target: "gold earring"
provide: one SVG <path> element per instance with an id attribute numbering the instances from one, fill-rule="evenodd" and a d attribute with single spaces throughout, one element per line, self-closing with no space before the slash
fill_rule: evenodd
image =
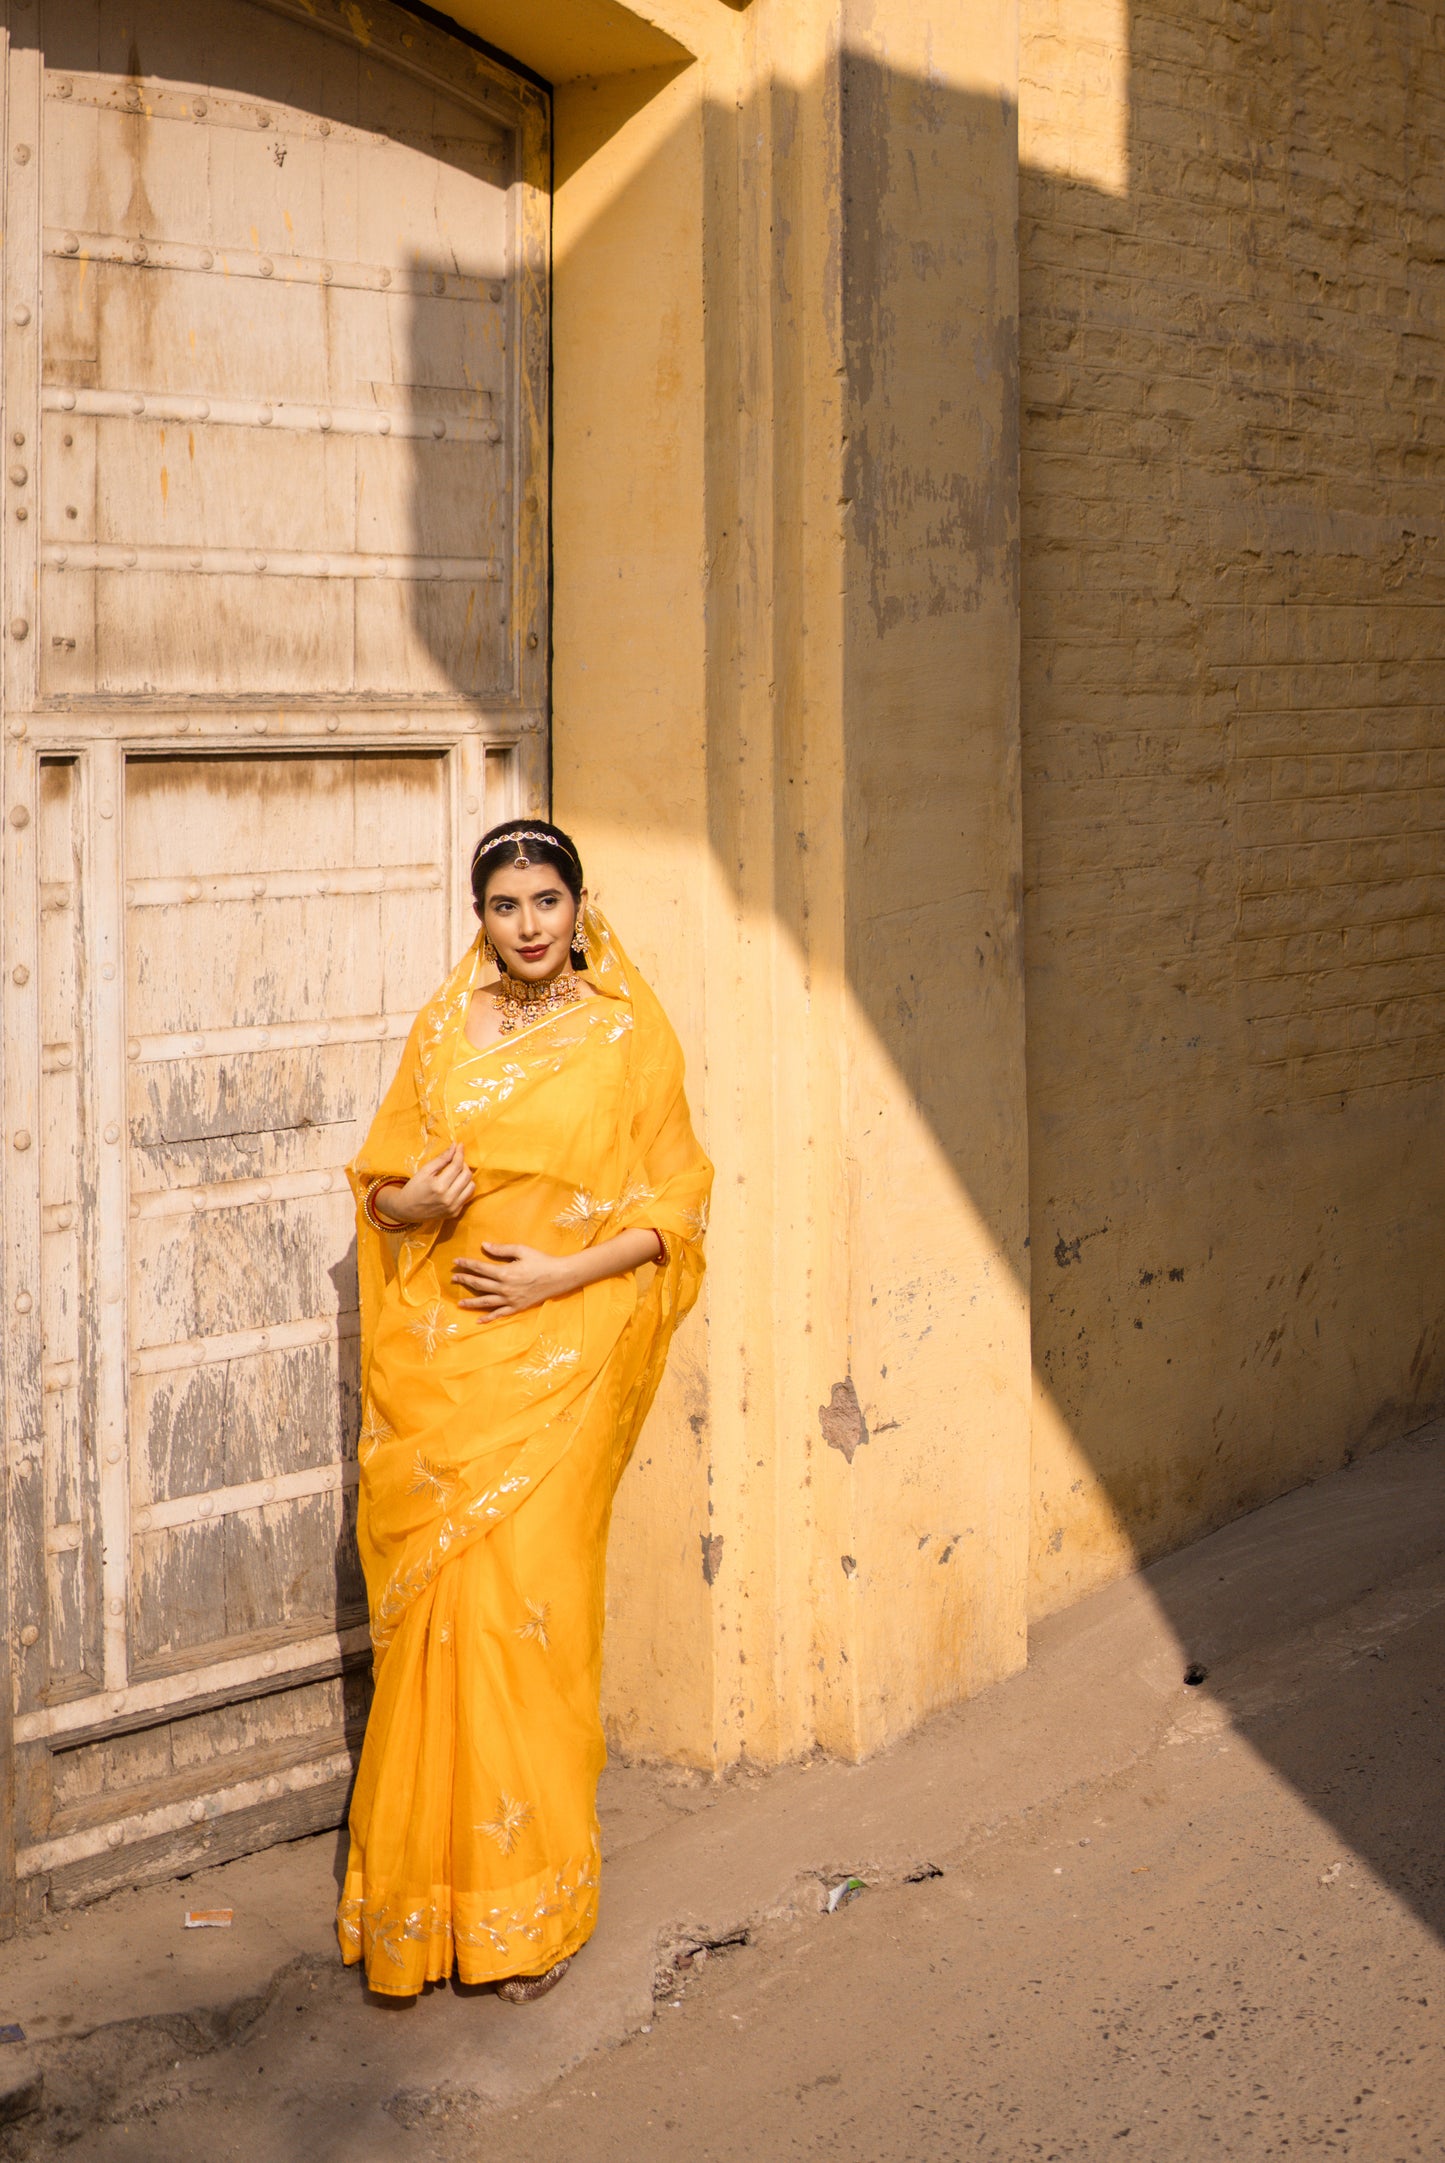
<path id="1" fill-rule="evenodd" d="M 482 959 L 485 965 L 499 967 L 499 958 L 488 934 L 484 930 L 482 949 Z"/>
<path id="2" fill-rule="evenodd" d="M 585 924 L 585 904 L 579 903 L 570 944 L 573 955 L 581 957 L 581 966 L 585 969 L 591 964 Z"/>

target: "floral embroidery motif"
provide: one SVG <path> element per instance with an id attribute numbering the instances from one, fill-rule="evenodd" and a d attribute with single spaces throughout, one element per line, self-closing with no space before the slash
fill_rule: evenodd
<path id="1" fill-rule="evenodd" d="M 531 1358 L 516 1369 L 518 1377 L 541 1385 L 560 1377 L 577 1364 L 580 1354 L 577 1348 L 565 1345 L 552 1338 L 543 1337 L 538 1340 Z"/>
<path id="2" fill-rule="evenodd" d="M 406 1964 L 401 1946 L 404 1941 L 427 1943 L 436 1925 L 436 1907 L 411 1909 L 397 1913 L 383 1904 L 368 1904 L 351 1898 L 341 1902 L 337 1917 L 338 1932 L 348 1946 L 380 1953 L 398 1969 Z"/>
<path id="3" fill-rule="evenodd" d="M 412 1495 L 427 1493 L 439 1506 L 446 1506 L 460 1484 L 456 1474 L 439 1471 L 419 1449 L 413 1463 L 414 1477 L 408 1490 Z"/>
<path id="4" fill-rule="evenodd" d="M 510 1920 L 517 1928 L 515 1917 L 504 1910 L 495 1908 L 488 1911 L 471 1926 L 454 1925 L 455 1942 L 458 1946 L 506 1955 L 510 1947 L 510 1933 L 498 1924 Z"/>
<path id="5" fill-rule="evenodd" d="M 365 1466 L 384 1441 L 394 1438 L 394 1430 L 378 1413 L 374 1404 L 368 1398 L 365 1408 L 365 1415 L 358 1440 L 358 1459 Z"/>
<path id="6" fill-rule="evenodd" d="M 524 1641 L 535 1642 L 544 1652 L 549 1649 L 548 1625 L 551 1605 L 524 1599 L 528 1619 L 516 1628 L 515 1634 Z"/>
<path id="7" fill-rule="evenodd" d="M 553 1221 L 557 1229 L 586 1231 L 619 1215 L 656 1199 L 654 1188 L 640 1180 L 633 1180 L 614 1201 L 595 1196 L 583 1189 L 575 1190 L 572 1199 Z"/>
<path id="8" fill-rule="evenodd" d="M 408 1333 L 417 1338 L 427 1359 L 434 1358 L 439 1344 L 444 1340 L 457 1337 L 461 1332 L 457 1321 L 442 1321 L 446 1311 L 441 1299 L 434 1299 L 418 1320 L 408 1325 Z"/>
<path id="9" fill-rule="evenodd" d="M 504 1856 L 513 1853 L 519 1835 L 531 1821 L 534 1813 L 531 1804 L 511 1797 L 504 1792 L 499 1799 L 498 1814 L 494 1820 L 479 1823 L 473 1829 L 493 1839 Z"/>
<path id="10" fill-rule="evenodd" d="M 544 1881 L 531 1905 L 477 1907 L 464 1895 L 454 1911 L 436 1903 L 404 1909 L 383 1902 L 367 1903 L 353 1895 L 343 1899 L 338 1908 L 337 1929 L 345 1952 L 353 1958 L 374 1949 L 394 1966 L 404 1967 L 403 1945 L 412 1942 L 437 1947 L 443 1968 L 451 1967 L 454 1947 L 505 1960 L 514 1959 L 524 1948 L 544 1941 L 546 1923 L 561 1918 L 565 1927 L 553 1937 L 560 1944 L 575 1934 L 594 1910 L 600 1875 L 600 1859 L 595 1850 L 586 1858 L 564 1864 Z"/>
<path id="11" fill-rule="evenodd" d="M 595 1197 L 586 1190 L 576 1189 L 571 1201 L 553 1220 L 556 1228 L 563 1230 L 581 1230 L 604 1220 L 610 1213 L 613 1206 L 610 1202 Z"/>
<path id="12" fill-rule="evenodd" d="M 470 1093 L 457 1099 L 454 1113 L 458 1119 L 472 1119 L 506 1101 L 526 1078 L 526 1069 L 515 1061 L 507 1060 L 493 1073 L 478 1082 Z"/>
<path id="13" fill-rule="evenodd" d="M 706 1233 L 709 1227 L 709 1198 L 705 1197 L 697 1207 L 682 1212 L 682 1218 L 692 1239 L 701 1239 Z"/>
<path id="14" fill-rule="evenodd" d="M 379 1952 L 398 1968 L 404 1966 L 404 1957 L 397 1942 L 403 1927 L 403 1917 L 395 1915 L 370 1918 L 362 1910 L 362 1931 L 368 1937 L 371 1951 Z"/>
<path id="15" fill-rule="evenodd" d="M 656 1199 L 655 1190 L 647 1183 L 640 1179 L 634 1179 L 628 1183 L 615 1204 L 615 1214 L 624 1214 Z"/>

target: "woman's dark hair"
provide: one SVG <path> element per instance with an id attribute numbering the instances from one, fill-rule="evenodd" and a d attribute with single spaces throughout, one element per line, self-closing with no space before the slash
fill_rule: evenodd
<path id="1" fill-rule="evenodd" d="M 568 834 L 550 822 L 539 818 L 520 818 L 498 825 L 483 835 L 474 852 L 471 867 L 471 882 L 477 916 L 482 914 L 489 878 L 515 861 L 519 848 L 531 864 L 545 864 L 556 869 L 575 903 L 580 897 L 584 882 L 579 853 Z"/>

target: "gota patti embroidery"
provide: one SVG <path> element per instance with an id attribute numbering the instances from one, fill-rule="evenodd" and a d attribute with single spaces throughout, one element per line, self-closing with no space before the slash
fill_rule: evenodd
<path id="1" fill-rule="evenodd" d="M 455 1089 L 451 1108 L 453 1121 L 472 1120 L 503 1105 L 527 1078 L 527 1069 L 512 1059 L 497 1070 L 475 1079 L 468 1075 L 465 1089 Z M 475 1051 L 472 1056 L 478 1060 L 486 1057 L 486 1051 Z"/>
<path id="2" fill-rule="evenodd" d="M 583 1189 L 576 1190 L 571 1200 L 552 1221 L 557 1229 L 567 1231 L 586 1231 L 592 1236 L 603 1226 L 612 1223 L 656 1200 L 655 1190 L 645 1181 L 636 1178 L 628 1184 L 620 1195 L 611 1200 L 595 1196 Z"/>
<path id="3" fill-rule="evenodd" d="M 474 1498 L 461 1513 L 445 1518 L 432 1533 L 426 1549 L 393 1576 L 384 1587 L 374 1609 L 371 1633 L 374 1654 L 379 1658 L 389 1646 L 406 1611 L 434 1579 L 451 1550 L 491 1527 L 515 1507 L 517 1497 L 532 1484 L 530 1475 L 514 1471 Z"/>
<path id="4" fill-rule="evenodd" d="M 506 1905 L 463 1894 L 454 1895 L 450 1908 L 436 1901 L 410 1906 L 345 1897 L 337 1910 L 337 1932 L 343 1946 L 356 1958 L 378 1957 L 400 1971 L 406 1966 L 406 1945 L 425 1945 L 434 1951 L 444 1972 L 449 1972 L 458 1947 L 523 1963 L 544 1937 L 548 1923 L 569 1925 L 564 1943 L 585 1938 L 594 1922 L 600 1879 L 600 1852 L 594 1848 L 584 1859 L 567 1862 L 545 1875 L 545 1883 L 529 1901 Z"/>
<path id="5" fill-rule="evenodd" d="M 510 1855 L 516 1847 L 518 1837 L 532 1821 L 534 1810 L 530 1802 L 522 1801 L 503 1793 L 500 1797 L 496 1817 L 479 1823 L 474 1829 L 493 1841 L 504 1855 Z"/>
<path id="6" fill-rule="evenodd" d="M 394 1431 L 388 1422 L 380 1416 L 372 1402 L 368 1398 L 358 1440 L 358 1458 L 363 1467 L 369 1462 L 383 1442 L 394 1438 Z"/>
<path id="7" fill-rule="evenodd" d="M 417 1339 L 422 1348 L 423 1356 L 429 1360 L 435 1357 L 438 1347 L 444 1341 L 461 1337 L 461 1326 L 458 1321 L 446 1319 L 447 1309 L 439 1298 L 433 1300 L 416 1320 L 407 1325 L 408 1334 Z"/>
<path id="8" fill-rule="evenodd" d="M 544 1387 L 569 1373 L 580 1361 L 580 1349 L 544 1335 L 539 1339 L 530 1356 L 518 1366 L 517 1373 L 525 1381 Z"/>
<path id="9" fill-rule="evenodd" d="M 631 1014 L 615 1012 L 611 1002 L 594 997 L 494 1044 L 479 1047 L 471 1044 L 461 1029 L 456 1047 L 456 1056 L 440 1100 L 449 1107 L 449 1129 L 486 1117 L 508 1103 L 519 1089 L 538 1074 L 559 1072 L 564 1061 L 596 1030 L 604 1044 L 613 1045 L 633 1028 Z"/>
<path id="10" fill-rule="evenodd" d="M 433 1500 L 444 1506 L 449 1503 L 460 1484 L 455 1474 L 439 1470 L 418 1450 L 413 1462 L 414 1475 L 408 1491 L 412 1494 L 429 1494 Z"/>

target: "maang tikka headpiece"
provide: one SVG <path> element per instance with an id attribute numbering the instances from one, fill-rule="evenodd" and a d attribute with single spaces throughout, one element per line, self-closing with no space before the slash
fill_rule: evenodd
<path id="1" fill-rule="evenodd" d="M 521 845 L 529 839 L 560 850 L 572 858 L 580 873 L 581 867 L 576 852 L 557 835 L 538 830 L 522 830 L 500 836 L 486 848 L 486 853 L 493 853 L 515 843 L 517 852 L 513 860 L 513 868 L 530 868 L 530 861 Z M 473 870 L 484 851 L 484 842 L 478 842 L 472 861 Z"/>

